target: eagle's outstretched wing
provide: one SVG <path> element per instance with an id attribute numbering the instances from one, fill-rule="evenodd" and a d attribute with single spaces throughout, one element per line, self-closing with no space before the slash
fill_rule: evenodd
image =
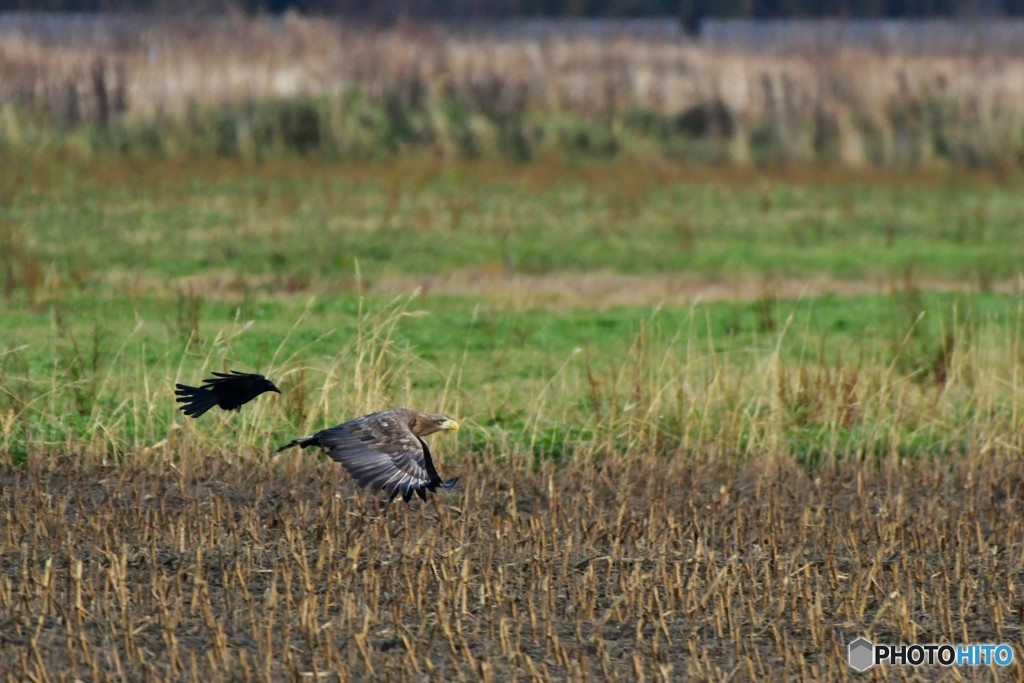
<path id="1" fill-rule="evenodd" d="M 296 440 L 279 450 L 295 445 L 306 447 L 313 445 L 321 446 L 333 460 L 338 461 L 361 486 L 384 491 L 390 500 L 401 494 L 407 502 L 414 493 L 425 499 L 427 491 L 452 488 L 458 479 L 442 480 L 435 468 L 427 444 L 410 429 L 413 411 L 395 409 L 361 417 L 331 428 L 325 429 L 310 437 Z"/>

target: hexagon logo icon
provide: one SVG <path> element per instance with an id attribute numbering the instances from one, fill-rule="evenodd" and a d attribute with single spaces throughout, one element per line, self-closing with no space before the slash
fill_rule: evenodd
<path id="1" fill-rule="evenodd" d="M 873 657 L 874 647 L 872 643 L 863 637 L 860 637 L 850 643 L 848 647 L 848 662 L 851 667 L 858 672 L 863 672 L 874 666 Z"/>

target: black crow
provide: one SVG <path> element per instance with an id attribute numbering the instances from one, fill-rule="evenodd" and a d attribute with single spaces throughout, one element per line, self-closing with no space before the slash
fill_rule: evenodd
<path id="1" fill-rule="evenodd" d="M 435 469 L 430 452 L 425 441 L 420 437 L 444 430 L 459 430 L 458 422 L 443 416 L 426 414 L 406 408 L 397 408 L 367 415 L 321 431 L 309 437 L 297 439 L 278 449 L 278 452 L 296 445 L 303 447 L 318 446 L 324 449 L 331 458 L 341 463 L 359 485 L 384 492 L 391 501 L 400 493 L 407 502 L 414 493 L 422 499 L 426 499 L 426 492 L 452 488 L 458 479 L 443 480 Z"/>
<path id="2" fill-rule="evenodd" d="M 202 387 L 193 387 L 182 384 L 176 384 L 177 401 L 182 404 L 180 408 L 185 415 L 197 418 L 215 406 L 228 410 L 239 410 L 242 405 L 252 400 L 262 393 L 270 391 L 280 393 L 279 389 L 263 375 L 231 371 L 231 374 L 213 372 L 214 378 L 204 379 Z"/>

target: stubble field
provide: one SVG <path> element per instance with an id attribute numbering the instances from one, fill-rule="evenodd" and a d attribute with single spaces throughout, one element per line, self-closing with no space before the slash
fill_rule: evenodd
<path id="1" fill-rule="evenodd" d="M 36 460 L 4 476 L 0 601 L 5 677 L 9 680 L 362 680 L 836 680 L 852 676 L 844 658 L 845 644 L 866 632 L 877 641 L 1019 642 L 1021 625 L 1020 564 L 1020 468 L 1016 462 L 889 467 L 844 464 L 810 475 L 790 462 L 755 461 L 742 465 L 614 465 L 519 472 L 485 463 L 463 466 L 464 480 L 453 494 L 422 504 L 380 509 L 366 497 L 354 497 L 338 468 L 295 457 L 270 463 L 232 462 L 190 454 L 172 466 L 104 466 L 71 456 Z M 963 670 L 965 677 L 988 680 L 994 672 Z M 925 679 L 950 672 L 919 670 Z"/>

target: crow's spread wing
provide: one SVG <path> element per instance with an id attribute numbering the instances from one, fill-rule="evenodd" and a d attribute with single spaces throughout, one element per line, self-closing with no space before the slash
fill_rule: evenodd
<path id="1" fill-rule="evenodd" d="M 213 378 L 203 379 L 203 387 L 226 393 L 237 393 L 252 389 L 258 381 L 267 379 L 263 375 L 254 373 L 245 373 L 233 371 L 229 374 L 212 371 Z"/>

